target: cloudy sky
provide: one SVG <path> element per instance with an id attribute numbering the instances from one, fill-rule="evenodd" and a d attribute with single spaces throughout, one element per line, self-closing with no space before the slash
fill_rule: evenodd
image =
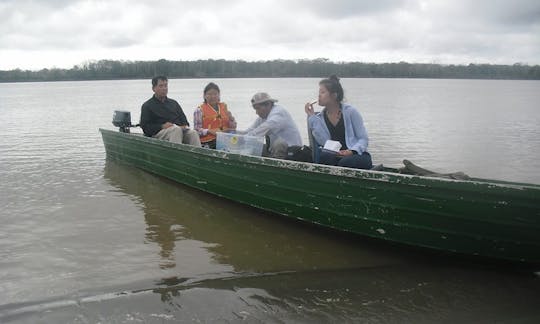
<path id="1" fill-rule="evenodd" d="M 0 0 L 0 70 L 15 69 L 68 68 L 92 60 L 108 59 L 121 60 L 155 60 L 240 59 L 250 61 L 277 59 L 303 59 L 326 58 L 335 61 L 440 63 L 445 64 L 489 63 L 496 64 L 540 64 L 540 0 L 534 0 L 271 0 L 118 0 L 112 1 L 86 0 Z"/>

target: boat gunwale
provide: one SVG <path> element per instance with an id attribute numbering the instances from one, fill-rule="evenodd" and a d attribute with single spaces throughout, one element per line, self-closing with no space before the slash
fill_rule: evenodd
<path id="1" fill-rule="evenodd" d="M 436 184 L 449 184 L 482 186 L 523 190 L 529 189 L 534 190 L 540 190 L 540 184 L 514 182 L 502 180 L 475 178 L 467 180 L 425 176 L 405 174 L 387 171 L 356 169 L 305 162 L 239 154 L 207 148 L 175 143 L 149 137 L 139 133 L 124 133 L 108 129 L 99 128 L 99 131 L 109 133 L 139 141 L 143 141 L 152 144 L 221 159 L 237 161 L 258 165 L 263 165 L 267 167 L 283 168 L 320 174 L 328 174 L 340 177 L 353 178 L 365 180 L 384 181 L 391 183 L 398 183 L 403 179 L 420 182 L 409 182 L 408 185 L 413 185 L 424 186 Z"/>

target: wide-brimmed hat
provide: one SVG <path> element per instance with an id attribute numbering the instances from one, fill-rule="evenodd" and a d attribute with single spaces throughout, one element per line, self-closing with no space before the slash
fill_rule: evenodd
<path id="1" fill-rule="evenodd" d="M 268 93 L 263 92 L 259 92 L 254 95 L 251 100 L 251 104 L 254 105 L 266 102 L 275 102 L 279 101 L 277 99 L 273 99 Z"/>

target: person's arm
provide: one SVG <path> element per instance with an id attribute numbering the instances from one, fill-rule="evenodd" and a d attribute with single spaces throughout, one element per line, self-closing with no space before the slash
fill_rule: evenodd
<path id="1" fill-rule="evenodd" d="M 153 136 L 159 132 L 162 128 L 162 124 L 154 122 L 155 117 L 151 111 L 150 106 L 146 105 L 143 104 L 141 108 L 140 125 L 143 130 L 144 134 L 147 136 Z"/>
<path id="2" fill-rule="evenodd" d="M 352 125 L 352 131 L 354 131 L 354 136 L 348 136 L 348 138 L 354 138 L 357 140 L 353 143 L 351 143 L 351 147 L 349 147 L 349 150 L 358 152 L 356 154 L 361 154 L 367 151 L 368 144 L 369 138 L 361 116 L 359 112 L 353 107 L 350 114 L 351 127 Z"/>
<path id="3" fill-rule="evenodd" d="M 178 102 L 175 102 L 175 106 L 176 104 L 178 111 L 179 109 L 179 119 L 176 123 L 177 125 L 183 127 L 181 128 L 186 128 L 190 126 L 190 125 L 181 107 Z"/>
<path id="4" fill-rule="evenodd" d="M 229 120 L 229 124 L 224 128 L 227 130 L 236 130 L 237 125 L 236 121 L 234 117 L 230 111 L 225 103 L 224 104 L 225 110 Z"/>
<path id="5" fill-rule="evenodd" d="M 244 130 L 237 130 L 236 133 L 239 134 L 247 134 L 249 133 L 258 127 L 263 121 L 259 116 L 253 123 L 250 127 Z"/>
<path id="6" fill-rule="evenodd" d="M 311 132 L 315 140 L 319 145 L 324 146 L 325 142 L 330 139 L 330 134 L 326 125 L 324 121 L 324 117 L 320 116 L 321 113 L 309 115 L 308 120 L 309 129 Z"/>
<path id="7" fill-rule="evenodd" d="M 251 130 L 247 132 L 247 135 L 254 136 L 264 136 L 268 134 L 272 130 L 280 129 L 283 125 L 287 125 L 284 121 L 284 117 L 280 114 L 274 114 L 270 113 L 266 120 L 262 120 L 257 126 L 252 128 Z"/>

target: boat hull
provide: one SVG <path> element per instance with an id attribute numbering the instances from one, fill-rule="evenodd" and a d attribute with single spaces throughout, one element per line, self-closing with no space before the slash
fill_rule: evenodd
<path id="1" fill-rule="evenodd" d="M 125 162 L 147 171 L 195 188 L 244 204 L 297 219 L 343 231 L 405 244 L 465 254 L 530 263 L 540 263 L 540 186 L 478 179 L 467 181 L 422 177 L 386 172 L 362 170 L 234 154 L 230 153 L 168 142 L 133 134 L 100 129 L 108 158 Z"/>

